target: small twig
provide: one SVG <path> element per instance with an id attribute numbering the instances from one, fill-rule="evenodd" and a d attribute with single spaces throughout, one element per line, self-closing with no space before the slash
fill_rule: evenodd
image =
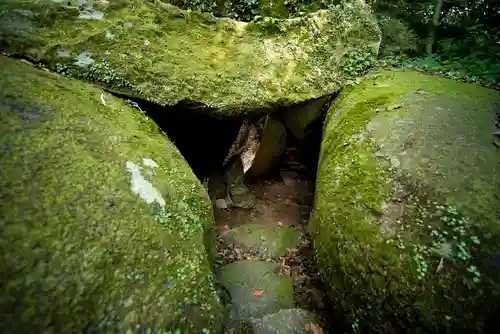
<path id="1" fill-rule="evenodd" d="M 444 258 L 442 257 L 440 260 L 440 261 L 437 267 L 436 272 L 437 274 L 441 269 L 442 271 L 443 266 L 443 262 Z"/>
<path id="2" fill-rule="evenodd" d="M 100 99 L 101 99 L 101 103 L 105 106 L 107 106 L 104 98 L 104 94 L 102 93 L 101 92 Z"/>

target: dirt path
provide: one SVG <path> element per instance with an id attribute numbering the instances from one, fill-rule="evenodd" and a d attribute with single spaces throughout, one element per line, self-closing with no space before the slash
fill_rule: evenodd
<path id="1" fill-rule="evenodd" d="M 305 174 L 290 170 L 281 170 L 278 176 L 246 184 L 257 200 L 253 209 L 232 208 L 222 209 L 214 207 L 216 222 L 219 231 L 218 270 L 230 297 L 229 307 L 238 310 L 228 316 L 229 320 L 226 324 L 225 334 L 234 333 L 306 333 L 323 334 L 328 326 L 329 305 L 314 263 L 312 245 L 307 232 L 307 226 L 314 199 L 314 181 Z M 250 312 L 252 328 L 238 329 L 235 320 L 234 314 L 242 314 L 252 309 L 253 305 L 260 305 Z M 257 272 L 262 272 L 264 264 L 276 264 L 276 269 L 259 275 L 268 278 L 274 283 L 251 278 Z M 291 302 L 285 305 L 274 305 L 277 300 L 287 299 L 287 295 L 275 294 L 279 290 L 285 290 L 289 283 Z M 257 308 L 274 310 L 256 316 Z M 241 291 L 241 286 L 248 287 L 248 291 Z"/>
<path id="2" fill-rule="evenodd" d="M 269 226 L 294 226 L 307 224 L 312 205 L 314 193 L 314 182 L 308 179 L 308 177 L 295 171 L 286 170 L 282 170 L 279 176 L 268 180 L 261 180 L 252 184 L 247 184 L 250 190 L 256 196 L 256 206 L 252 209 L 233 208 L 223 209 L 215 208 L 216 226 L 234 228 L 252 222 Z"/>

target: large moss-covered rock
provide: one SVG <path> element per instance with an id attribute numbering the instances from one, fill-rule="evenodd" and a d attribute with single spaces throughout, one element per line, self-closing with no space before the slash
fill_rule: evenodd
<path id="1" fill-rule="evenodd" d="M 500 196 L 500 152 L 492 143 L 495 113 L 500 112 L 500 92 L 411 71 L 388 71 L 374 74 L 355 87 L 345 90 L 330 109 L 326 119 L 319 163 L 313 224 L 315 249 L 322 275 L 337 306 L 344 311 L 354 329 L 380 333 L 399 332 L 435 333 L 440 332 L 484 332 L 491 330 L 499 310 L 500 284 Z"/>
<path id="2" fill-rule="evenodd" d="M 153 122 L 121 100 L 90 85 L 39 70 L 30 65 L 0 57 L 0 279 L 1 283 L 0 312 L 1 333 L 35 332 L 39 333 L 86 332 L 124 333 L 137 327 L 198 333 L 204 328 L 217 331 L 222 313 L 217 294 L 213 287 L 211 270 L 203 242 L 204 233 L 213 223 L 210 202 L 204 190 L 177 149 L 160 131 Z"/>
<path id="3" fill-rule="evenodd" d="M 321 96 L 338 90 L 349 76 L 371 64 L 368 59 L 377 52 L 380 41 L 380 31 L 367 6 L 360 0 L 346 1 L 332 9 L 319 11 L 299 18 L 279 20 L 268 17 L 249 24 L 225 18 L 217 19 L 210 14 L 185 11 L 159 1 L 132 0 L 24 1 L 5 0 L 0 3 L 0 47 L 6 52 L 41 61 L 52 69 L 68 75 L 82 77 L 102 84 L 115 91 L 144 98 L 162 105 L 173 105 L 187 100 L 232 113 L 278 105 L 286 105 Z"/>

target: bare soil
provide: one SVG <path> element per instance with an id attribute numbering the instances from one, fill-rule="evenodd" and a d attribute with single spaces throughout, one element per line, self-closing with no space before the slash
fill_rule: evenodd
<path id="1" fill-rule="evenodd" d="M 307 176 L 297 172 L 288 170 L 282 170 L 280 175 L 274 178 L 265 180 L 259 180 L 254 183 L 247 183 L 247 185 L 256 198 L 256 204 L 254 208 L 250 209 L 235 208 L 221 209 L 215 208 L 216 226 L 233 228 L 251 222 L 272 226 L 293 226 L 305 224 L 307 223 L 313 202 L 314 190 L 314 180 L 309 180 Z"/>

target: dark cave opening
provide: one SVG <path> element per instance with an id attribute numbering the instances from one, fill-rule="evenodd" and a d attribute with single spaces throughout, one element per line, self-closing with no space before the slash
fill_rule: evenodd
<path id="1" fill-rule="evenodd" d="M 225 157 L 237 135 L 243 121 L 241 117 L 227 117 L 216 114 L 213 109 L 191 103 L 186 102 L 173 106 L 162 106 L 145 100 L 120 96 L 143 112 L 155 122 L 179 150 L 199 180 L 203 181 L 204 177 L 221 169 Z"/>
<path id="2" fill-rule="evenodd" d="M 302 172 L 306 173 L 311 180 L 315 180 L 316 176 L 319 157 L 322 137 L 323 125 L 325 115 L 324 111 L 320 116 L 307 127 L 306 132 L 306 136 L 302 139 L 297 139 L 288 131 L 286 150 L 291 154 L 285 157 L 286 161 L 290 161 L 290 157 L 293 156 L 293 161 L 297 161 L 304 167 Z"/>
<path id="3" fill-rule="evenodd" d="M 115 94 L 133 105 L 152 119 L 177 147 L 199 180 L 203 181 L 205 177 L 223 170 L 223 163 L 246 117 L 255 121 L 264 114 L 250 113 L 246 116 L 225 116 L 206 106 L 188 102 L 183 102 L 173 106 L 163 106 L 141 99 Z M 286 150 L 283 157 L 279 157 L 281 162 L 274 169 L 257 179 L 272 179 L 279 177 L 279 170 L 292 169 L 306 175 L 311 181 L 315 180 L 322 135 L 323 121 L 327 107 L 319 117 L 308 126 L 303 139 L 296 139 L 287 128 Z M 282 113 L 273 110 L 273 118 L 283 121 Z M 250 183 L 256 179 L 247 178 Z"/>

